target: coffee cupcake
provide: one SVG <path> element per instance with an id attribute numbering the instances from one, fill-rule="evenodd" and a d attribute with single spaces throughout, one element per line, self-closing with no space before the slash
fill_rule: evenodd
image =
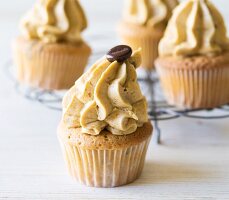
<path id="1" fill-rule="evenodd" d="M 118 25 L 118 32 L 121 38 L 124 43 L 130 45 L 134 49 L 142 48 L 142 65 L 145 69 L 150 70 L 154 68 L 154 62 L 158 55 L 158 45 L 159 41 L 163 35 L 169 19 L 171 15 L 173 8 L 178 4 L 177 0 L 125 0 L 124 13 L 122 22 Z"/>
<path id="2" fill-rule="evenodd" d="M 87 27 L 87 21 L 82 8 L 78 0 L 38 0 L 34 6 L 22 20 L 21 24 L 22 34 L 21 36 L 17 37 L 13 43 L 13 50 L 15 63 L 17 67 L 17 78 L 22 83 L 32 87 L 46 89 L 67 89 L 71 87 L 76 79 L 82 74 L 87 63 L 91 50 L 89 46 L 84 42 L 81 36 L 81 32 Z"/>
<path id="3" fill-rule="evenodd" d="M 104 57 L 98 61 L 82 76 L 78 79 L 73 87 L 66 94 L 63 101 L 63 117 L 58 128 L 58 136 L 63 152 L 69 173 L 80 182 L 88 186 L 99 187 L 114 187 L 130 183 L 139 177 L 142 171 L 148 146 L 152 133 L 152 126 L 147 117 L 147 103 L 145 98 L 142 94 L 137 80 L 136 69 L 140 64 L 141 60 L 140 52 L 136 51 L 132 54 L 131 48 L 121 45 L 110 50 L 106 58 Z"/>
<path id="4" fill-rule="evenodd" d="M 166 30 L 165 35 L 161 41 L 159 47 L 160 56 L 156 62 L 156 67 L 159 74 L 164 92 L 168 102 L 172 105 L 184 108 L 192 108 L 197 109 L 212 108 L 229 103 L 229 42 L 225 25 L 222 15 L 210 1 L 206 0 L 187 0 L 189 1 L 182 2 L 175 10 Z"/>

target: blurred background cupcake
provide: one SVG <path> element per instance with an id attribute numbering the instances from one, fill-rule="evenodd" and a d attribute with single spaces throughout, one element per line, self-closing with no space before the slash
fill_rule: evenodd
<path id="1" fill-rule="evenodd" d="M 87 27 L 87 20 L 83 10 L 78 0 L 73 1 L 69 0 L 59 1 L 61 0 L 38 0 L 32 8 L 21 21 L 21 25 L 22 35 L 16 38 L 13 44 L 14 61 L 17 67 L 17 77 L 20 82 L 33 87 L 37 87 L 45 89 L 66 89 L 73 85 L 75 80 L 82 74 L 87 63 L 91 50 L 89 46 L 84 42 L 81 36 L 81 32 Z"/>
<path id="2" fill-rule="evenodd" d="M 221 14 L 213 4 L 208 0 L 187 0 L 180 4 L 175 10 L 166 30 L 165 35 L 160 42 L 159 49 L 160 56 L 156 62 L 156 67 L 159 73 L 162 85 L 168 102 L 179 107 L 192 108 L 212 108 L 229 103 L 229 40 L 227 37 L 227 33 L 223 18 Z"/>
<path id="3" fill-rule="evenodd" d="M 154 68 L 154 61 L 158 56 L 158 45 L 159 41 L 163 35 L 169 19 L 172 13 L 173 8 L 178 4 L 178 0 L 125 0 L 123 15 L 123 20 L 119 23 L 118 28 L 118 33 L 122 39 L 123 43 L 130 45 L 134 49 L 142 48 L 142 65 L 145 69 L 150 70 Z"/>

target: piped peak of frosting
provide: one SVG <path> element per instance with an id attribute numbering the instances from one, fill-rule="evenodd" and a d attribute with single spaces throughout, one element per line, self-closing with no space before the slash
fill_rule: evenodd
<path id="1" fill-rule="evenodd" d="M 77 43 L 82 41 L 81 33 L 87 26 L 87 20 L 83 10 L 78 0 L 38 0 L 33 7 L 26 15 L 21 22 L 21 26 L 22 32 L 27 38 L 32 39 L 38 39 L 44 42 L 58 42 L 63 41 L 68 42 Z"/>
<path id="2" fill-rule="evenodd" d="M 208 0 L 188 0 L 183 2 L 178 6 L 174 10 L 173 16 L 171 18 L 166 29 L 164 36 L 160 42 L 159 47 L 159 52 L 160 56 L 181 56 L 204 55 L 212 55 L 217 54 L 229 49 L 229 41 L 227 37 L 227 32 L 224 20 L 221 14 L 213 4 Z"/>
<path id="3" fill-rule="evenodd" d="M 136 131 L 136 129 L 148 121 L 147 110 L 147 103 L 145 98 L 142 94 L 137 80 L 136 69 L 141 64 L 141 59 L 140 50 L 133 52 L 132 56 L 123 62 L 110 62 L 104 57 L 98 61 L 83 75 L 78 79 L 73 87 L 66 94 L 63 101 L 63 122 L 70 128 L 80 128 L 85 133 L 93 135 L 98 135 L 102 130 L 106 129 L 116 135 L 121 135 L 130 134 Z"/>
<path id="4" fill-rule="evenodd" d="M 124 19 L 126 21 L 135 24 L 154 27 L 161 26 L 165 28 L 170 17 L 172 13 L 173 8 L 178 4 L 178 0 L 125 0 Z"/>

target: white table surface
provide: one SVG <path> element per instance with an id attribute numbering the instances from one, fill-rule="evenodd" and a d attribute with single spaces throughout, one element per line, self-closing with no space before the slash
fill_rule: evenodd
<path id="1" fill-rule="evenodd" d="M 157 145 L 152 141 L 150 145 L 144 170 L 142 176 L 135 182 L 129 185 L 117 188 L 109 189 L 90 188 L 80 185 L 69 177 L 66 170 L 56 135 L 56 129 L 61 116 L 60 112 L 50 110 L 39 104 L 27 100 L 16 93 L 11 82 L 3 71 L 3 65 L 10 56 L 10 41 L 17 33 L 17 20 L 24 8 L 20 8 L 14 16 L 12 10 L 0 16 L 0 138 L 0 199 L 53 199 L 57 200 L 84 199 L 127 199 L 194 200 L 229 200 L 229 119 L 208 121 L 204 120 L 182 119 L 168 121 L 160 123 L 163 132 L 162 145 Z M 110 47 L 118 42 L 114 30 L 114 23 L 118 18 L 120 9 L 117 3 L 113 5 L 111 0 L 106 0 L 107 4 L 101 4 L 105 0 L 100 0 L 100 5 L 89 4 L 90 0 L 85 0 L 84 3 L 90 19 L 90 27 L 85 35 L 87 39 L 93 35 L 110 34 L 97 41 L 92 41 L 92 47 L 99 48 Z M 219 4 L 223 5 L 224 0 L 220 0 Z M 0 10 L 4 10 L 0 4 Z M 109 38 L 110 43 L 106 42 Z M 226 8 L 221 6 L 222 10 Z"/>

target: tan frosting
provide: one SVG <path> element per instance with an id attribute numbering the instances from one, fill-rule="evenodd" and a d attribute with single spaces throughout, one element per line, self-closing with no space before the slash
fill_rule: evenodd
<path id="1" fill-rule="evenodd" d="M 60 41 L 77 42 L 81 42 L 81 33 L 87 26 L 87 21 L 84 13 L 80 4 L 78 0 L 38 0 L 31 11 L 29 11 L 27 15 L 22 19 L 21 26 L 23 34 L 28 38 L 33 39 L 39 39 L 45 42 L 56 42 Z"/>
<path id="2" fill-rule="evenodd" d="M 159 45 L 159 52 L 160 56 L 180 56 L 203 55 L 213 55 L 229 49 L 229 41 L 227 37 L 226 29 L 224 21 L 222 16 L 216 8 L 210 1 L 206 0 L 187 0 L 179 5 L 174 11 L 173 15 L 169 23 L 164 36 Z"/>
<path id="3" fill-rule="evenodd" d="M 151 26 L 154 27 L 160 25 L 161 25 L 165 28 L 170 17 L 173 9 L 178 3 L 178 1 L 176 0 L 125 0 L 124 19 L 125 21 L 141 25 Z"/>
<path id="4" fill-rule="evenodd" d="M 93 65 L 89 71 L 88 71 L 76 81 L 75 86 L 71 88 L 64 98 L 63 103 L 63 122 L 70 128 L 80 128 L 81 126 L 83 132 L 92 135 L 97 135 L 105 128 L 115 135 L 123 135 L 135 132 L 137 128 L 142 126 L 148 121 L 147 112 L 147 103 L 145 98 L 142 94 L 137 80 L 136 69 L 141 64 L 141 57 L 139 49 L 138 51 L 134 52 L 132 56 L 123 63 L 119 63 L 116 61 L 111 63 L 105 58 L 103 58 Z"/>

